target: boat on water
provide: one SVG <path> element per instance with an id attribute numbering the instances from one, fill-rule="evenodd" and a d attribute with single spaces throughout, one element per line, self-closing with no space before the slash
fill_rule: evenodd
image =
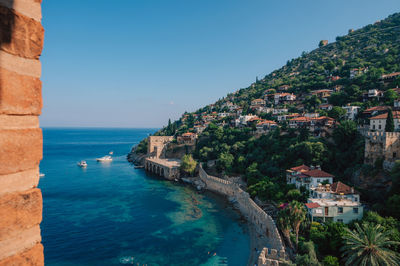
<path id="1" fill-rule="evenodd" d="M 78 166 L 83 168 L 87 167 L 87 165 L 86 161 L 81 161 L 77 163 Z"/>
<path id="2" fill-rule="evenodd" d="M 100 158 L 97 158 L 96 161 L 101 162 L 108 162 L 112 161 L 112 157 L 108 155 L 104 156 Z"/>
<path id="3" fill-rule="evenodd" d="M 39 177 L 44 177 L 46 175 L 43 173 L 39 173 Z"/>

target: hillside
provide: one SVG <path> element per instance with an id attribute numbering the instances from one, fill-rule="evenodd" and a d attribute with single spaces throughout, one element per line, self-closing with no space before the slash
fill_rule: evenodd
<path id="1" fill-rule="evenodd" d="M 333 193 L 330 187 L 342 187 L 347 194 L 359 195 L 360 199 L 353 206 L 357 206 L 346 222 L 338 214 L 328 221 L 333 223 L 316 223 L 304 222 L 300 232 L 301 239 L 296 259 L 297 265 L 320 265 L 318 260 L 332 259 L 338 261 L 344 227 L 354 229 L 354 221 L 347 225 L 342 224 L 359 219 L 374 223 L 385 224 L 387 230 L 394 230 L 391 240 L 400 240 L 400 214 L 398 207 L 400 200 L 400 144 L 400 13 L 396 13 L 383 20 L 356 30 L 350 30 L 348 35 L 335 38 L 336 42 L 329 44 L 325 41 L 321 41 L 318 48 L 295 59 L 289 60 L 286 65 L 252 84 L 194 112 L 183 114 L 181 118 L 158 131 L 155 135 L 172 135 L 176 138 L 171 145 L 191 146 L 186 151 L 210 173 L 225 178 L 240 176 L 251 196 L 266 204 L 285 207 L 290 202 L 311 212 L 317 205 L 307 205 L 312 199 L 311 194 L 322 188 Z M 147 145 L 145 139 L 135 149 L 136 153 L 145 153 Z M 295 232 L 282 231 L 290 248 L 292 240 L 289 236 Z M 289 225 L 284 223 L 289 219 L 284 218 L 278 224 L 281 230 L 287 230 Z M 358 212 L 364 205 L 377 212 Z M 306 177 L 297 169 L 308 169 L 303 172 L 317 175 Z M 298 178 L 292 180 L 286 173 L 298 173 Z M 315 180 L 315 187 L 310 186 L 308 177 Z M 284 215 L 288 209 L 281 209 L 277 216 Z M 389 144 L 385 143 L 387 133 L 391 135 Z M 379 215 L 395 217 L 387 220 Z M 371 143 L 369 136 L 376 136 Z M 323 265 L 340 265 L 335 263 Z M 335 206 L 342 203 L 338 200 Z"/>

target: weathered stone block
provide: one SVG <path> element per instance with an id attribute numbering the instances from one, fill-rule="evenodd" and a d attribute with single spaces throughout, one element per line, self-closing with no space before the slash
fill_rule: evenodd
<path id="1" fill-rule="evenodd" d="M 36 244 L 34 247 L 18 254 L 12 256 L 0 261 L 0 266 L 35 266 L 44 265 L 43 247 L 42 244 Z"/>
<path id="2" fill-rule="evenodd" d="M 21 191 L 25 191 L 33 188 L 37 186 L 38 185 L 39 177 L 39 167 L 35 167 L 37 168 L 33 169 L 12 174 L 4 175 L 0 175 L 0 196 L 3 194 L 16 192 Z"/>
<path id="3" fill-rule="evenodd" d="M 40 227 L 41 226 L 37 225 L 22 231 L 18 232 L 11 237 L 6 239 L 0 239 L 0 261 L 14 255 L 19 254 L 33 247 L 41 241 Z"/>
<path id="4" fill-rule="evenodd" d="M 42 94 L 41 92 L 42 84 L 39 78 L 22 75 L 16 73 L 0 67 L 0 114 L 27 114 L 40 115 L 42 106 Z"/>
<path id="5" fill-rule="evenodd" d="M 37 129 L 0 129 L 0 175 L 9 174 L 36 168 L 42 158 L 42 132 L 39 128 Z"/>
<path id="6" fill-rule="evenodd" d="M 40 22 L 19 13 L 13 10 L 0 5 L 0 42 L 1 44 L 0 49 L 14 55 L 26 58 L 34 59 L 38 59 L 42 51 L 44 35 L 44 30 Z"/>
<path id="7" fill-rule="evenodd" d="M 41 191 L 36 188 L 26 191 L 22 192 L 18 192 L 6 194 L 0 197 L 0 217 L 2 217 L 0 220 L 0 239 L 5 239 L 18 232 L 37 225 L 41 222 L 42 218 L 42 198 Z"/>

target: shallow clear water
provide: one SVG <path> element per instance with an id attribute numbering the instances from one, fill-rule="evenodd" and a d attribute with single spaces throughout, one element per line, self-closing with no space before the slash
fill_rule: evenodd
<path id="1" fill-rule="evenodd" d="M 41 225 L 46 265 L 209 265 L 246 265 L 249 253 L 249 239 L 246 226 L 239 221 L 239 215 L 228 206 L 224 200 L 211 194 L 199 194 L 190 188 L 147 175 L 143 170 L 133 168 L 125 159 L 132 145 L 156 130 L 147 129 L 44 129 L 44 158 L 40 167 L 45 176 L 41 178 L 39 185 L 43 194 L 43 220 Z M 111 163 L 97 163 L 94 158 L 106 155 L 111 151 L 115 152 Z M 88 164 L 87 169 L 81 169 L 75 164 L 81 160 L 86 160 Z"/>

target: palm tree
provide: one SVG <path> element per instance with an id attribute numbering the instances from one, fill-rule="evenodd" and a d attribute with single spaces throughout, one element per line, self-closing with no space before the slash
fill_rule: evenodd
<path id="1" fill-rule="evenodd" d="M 345 228 L 346 233 L 343 235 L 344 245 L 341 249 L 342 253 L 342 256 L 345 260 L 345 265 L 369 265 L 373 266 L 390 265 L 400 265 L 400 257 L 398 253 L 390 249 L 392 247 L 400 244 L 400 242 L 390 240 L 390 235 L 393 233 L 389 230 L 385 231 L 383 227 L 378 224 L 376 225 L 368 223 L 363 223 L 361 227 L 357 222 L 355 225 L 356 229 L 352 230 Z"/>
<path id="2" fill-rule="evenodd" d="M 295 201 L 293 201 L 288 205 L 290 212 L 290 217 L 292 224 L 293 230 L 295 231 L 296 235 L 296 248 L 298 245 L 299 231 L 301 223 L 305 221 L 306 217 L 306 211 L 303 204 L 299 202 Z"/>
<path id="3" fill-rule="evenodd" d="M 287 207 L 286 209 L 282 209 L 278 214 L 277 221 L 278 226 L 284 236 L 289 247 L 292 249 L 293 247 L 290 237 L 290 232 L 291 228 L 290 221 L 289 209 Z"/>

